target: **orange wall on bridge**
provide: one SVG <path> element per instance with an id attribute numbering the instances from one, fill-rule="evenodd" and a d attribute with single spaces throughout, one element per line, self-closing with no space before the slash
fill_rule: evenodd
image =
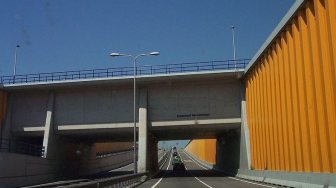
<path id="1" fill-rule="evenodd" d="M 6 92 L 5 92 L 1 90 L 0 91 L 0 130 L 1 128 L 1 127 L 4 121 L 5 117 L 6 108 L 7 102 L 7 96 Z"/>
<path id="2" fill-rule="evenodd" d="M 207 162 L 211 164 L 216 164 L 216 139 L 201 139 L 197 140 L 193 140 L 186 146 L 185 150 L 192 154 L 199 159 Z"/>
<path id="3" fill-rule="evenodd" d="M 250 132 L 251 158 L 251 168 L 257 170 L 268 170 L 302 172 L 312 172 L 335 173 L 336 169 L 336 52 L 336 0 L 306 0 L 276 37 L 264 51 L 247 74 L 245 78 L 246 90 L 247 119 Z"/>

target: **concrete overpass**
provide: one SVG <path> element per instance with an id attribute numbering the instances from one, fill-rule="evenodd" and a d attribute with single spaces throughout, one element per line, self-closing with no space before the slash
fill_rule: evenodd
<path id="1" fill-rule="evenodd" d="M 51 79 L 44 75 L 33 75 L 23 75 L 16 77 L 8 77 L 2 78 L 5 84 L 3 88 L 8 97 L 6 115 L 2 129 L 2 138 L 12 140 L 22 140 L 42 145 L 45 149 L 44 157 L 62 161 L 65 163 L 64 159 L 69 158 L 68 153 L 72 153 L 79 146 L 87 153 L 82 155 L 82 159 L 93 157 L 93 143 L 111 141 L 132 141 L 133 125 L 133 77 L 128 75 L 131 70 L 127 70 L 124 74 L 116 76 L 116 70 L 110 74 L 102 77 L 101 73 L 105 74 L 106 69 L 94 72 L 93 76 L 88 79 L 86 71 L 76 78 L 77 73 L 60 73 L 51 74 Z M 235 61 L 222 61 L 194 63 L 190 64 L 169 65 L 164 67 L 165 72 L 153 73 L 152 70 L 161 70 L 154 67 L 150 68 L 151 74 L 140 74 L 149 67 L 140 67 L 137 79 L 137 123 L 139 139 L 139 172 L 152 171 L 157 171 L 157 141 L 162 140 L 189 139 L 198 138 L 218 138 L 230 132 L 238 134 L 240 130 L 241 118 L 241 100 L 243 88 L 240 79 L 244 71 L 243 67 L 248 63 L 245 59 Z M 66 74 L 66 78 L 60 79 Z"/>

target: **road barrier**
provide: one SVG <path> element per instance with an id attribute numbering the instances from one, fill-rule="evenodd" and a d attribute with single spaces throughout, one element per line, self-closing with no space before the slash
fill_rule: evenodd
<path id="1" fill-rule="evenodd" d="M 39 157 L 43 156 L 44 152 L 44 147 L 39 145 L 31 144 L 19 141 L 13 141 L 5 139 L 1 139 L 0 142 L 0 152 L 6 152 L 17 153 L 35 156 Z"/>
<path id="2" fill-rule="evenodd" d="M 57 72 L 47 73 L 31 74 L 11 76 L 1 76 L 0 81 L 3 85 L 8 85 L 26 83 L 51 82 L 69 80 L 76 80 L 87 79 L 102 78 L 115 77 L 134 76 L 134 67 L 123 67 L 121 68 L 109 68 L 101 69 L 83 70 L 73 71 Z M 136 72 L 138 76 L 145 75 L 171 74 L 178 73 L 198 72 L 211 71 L 229 70 L 244 69 L 251 59 L 240 59 L 238 60 L 214 61 L 198 62 L 188 63 L 172 64 L 150 65 L 144 66 L 140 66 L 136 68 Z"/>

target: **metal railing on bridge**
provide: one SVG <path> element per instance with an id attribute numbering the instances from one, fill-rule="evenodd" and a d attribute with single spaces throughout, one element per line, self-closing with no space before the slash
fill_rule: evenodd
<path id="1" fill-rule="evenodd" d="M 35 156 L 39 157 L 43 156 L 44 152 L 44 147 L 39 145 L 31 144 L 19 141 L 8 140 L 6 139 L 1 139 L 0 142 L 0 152 L 6 152 L 17 153 Z"/>
<path id="2" fill-rule="evenodd" d="M 55 72 L 47 73 L 31 74 L 11 76 L 2 76 L 0 81 L 3 85 L 20 84 L 25 83 L 48 82 L 71 80 L 87 79 L 100 78 L 117 77 L 130 76 L 134 75 L 134 67 L 123 67 L 121 68 L 107 68 L 103 69 L 81 70 L 75 71 Z M 136 70 L 138 76 L 145 75 L 171 74 L 178 73 L 188 73 L 193 72 L 212 71 L 227 70 L 244 69 L 247 64 L 249 63 L 250 59 L 240 59 L 238 60 L 214 61 L 198 62 L 190 63 L 151 65 L 139 66 Z"/>

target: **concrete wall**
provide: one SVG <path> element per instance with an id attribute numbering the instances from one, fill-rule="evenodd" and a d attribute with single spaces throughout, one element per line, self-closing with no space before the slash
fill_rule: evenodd
<path id="1" fill-rule="evenodd" d="M 11 127 L 13 131 L 23 131 L 23 127 L 44 127 L 47 113 L 48 93 L 45 91 L 23 91 L 19 92 L 11 93 L 10 94 L 12 98 L 11 118 Z"/>
<path id="2" fill-rule="evenodd" d="M 297 2 L 298 7 L 290 12 L 288 21 L 283 21 L 284 25 L 258 57 L 245 76 L 246 88 L 246 98 L 248 122 L 250 134 L 252 169 L 259 170 L 265 170 L 299 172 L 309 172 L 336 173 L 336 63 L 336 21 L 336 0 L 307 0 Z"/>
<path id="3" fill-rule="evenodd" d="M 57 172 L 55 169 L 56 164 L 52 164 L 48 160 L 43 158 L 24 155 L 11 153 L 0 153 L 0 187 L 17 187 L 27 185 L 29 185 L 46 182 L 55 180 L 58 176 Z"/>
<path id="4" fill-rule="evenodd" d="M 95 146 L 96 153 L 106 153 L 113 152 L 122 151 L 130 149 L 134 148 L 133 147 L 133 142 L 106 142 L 104 143 L 96 143 Z"/>
<path id="5" fill-rule="evenodd" d="M 215 81 L 199 81 L 195 82 L 173 83 L 164 84 L 149 86 L 148 89 L 149 117 L 150 122 L 151 121 L 180 120 L 193 119 L 210 119 L 233 118 L 240 117 L 240 84 L 239 80 L 233 79 L 219 79 Z M 206 116 L 189 117 L 185 117 L 182 115 L 188 115 L 191 114 L 203 114 Z"/>
<path id="6" fill-rule="evenodd" d="M 52 89 L 26 89 L 10 91 L 12 106 L 10 113 L 8 125 L 18 135 L 23 134 L 28 136 L 34 132 L 38 132 L 42 137 L 46 120 L 48 101 L 51 90 L 54 94 L 54 101 L 52 115 L 52 123 L 57 134 L 62 131 L 71 136 L 71 132 L 85 137 L 87 132 L 91 132 L 93 137 L 99 134 L 105 134 L 104 138 L 108 138 L 108 134 L 112 131 L 107 132 L 106 129 L 115 128 L 124 128 L 124 131 L 131 131 L 133 119 L 133 88 L 126 84 L 124 85 L 101 85 L 84 87 L 80 86 L 76 87 L 63 87 Z M 148 95 L 148 122 L 153 127 L 161 127 L 160 131 L 162 132 L 166 125 L 179 125 L 183 126 L 191 124 L 201 128 L 200 126 L 210 124 L 214 125 L 235 124 L 240 124 L 240 81 L 235 78 L 229 77 L 220 77 L 209 79 L 195 79 L 191 81 L 166 81 L 160 84 L 154 83 L 138 84 L 138 91 L 141 89 L 147 89 Z M 92 129 L 96 129 L 102 132 L 92 132 Z M 193 120 L 190 122 L 182 122 L 187 120 Z M 215 120 L 215 122 L 207 121 L 208 120 Z M 136 100 L 139 101 L 138 95 Z"/>
<path id="7" fill-rule="evenodd" d="M 2 134 L 1 133 L 3 123 L 4 123 L 6 111 L 7 103 L 7 93 L 4 91 L 0 89 L 0 138 Z"/>
<path id="8" fill-rule="evenodd" d="M 56 91 L 55 110 L 55 117 L 54 121 L 55 125 L 68 125 L 91 124 L 96 124 L 124 122 L 131 122 L 133 117 L 133 88 L 111 87 L 102 87 L 94 88 L 96 87 L 86 88 L 76 88 L 63 90 L 61 89 Z"/>
<path id="9" fill-rule="evenodd" d="M 126 165 L 131 163 L 133 159 L 133 152 L 123 152 L 108 157 L 88 160 L 78 160 L 70 162 L 67 165 L 61 164 L 56 160 L 52 160 L 43 158 L 24 155 L 12 153 L 0 153 L 0 187 L 19 187 L 28 185 L 32 185 L 60 180 L 67 178 L 70 172 L 74 172 L 71 177 L 77 176 L 86 175 L 102 172 L 105 172 L 109 170 L 118 168 Z M 62 168 L 62 171 L 59 169 Z"/>

